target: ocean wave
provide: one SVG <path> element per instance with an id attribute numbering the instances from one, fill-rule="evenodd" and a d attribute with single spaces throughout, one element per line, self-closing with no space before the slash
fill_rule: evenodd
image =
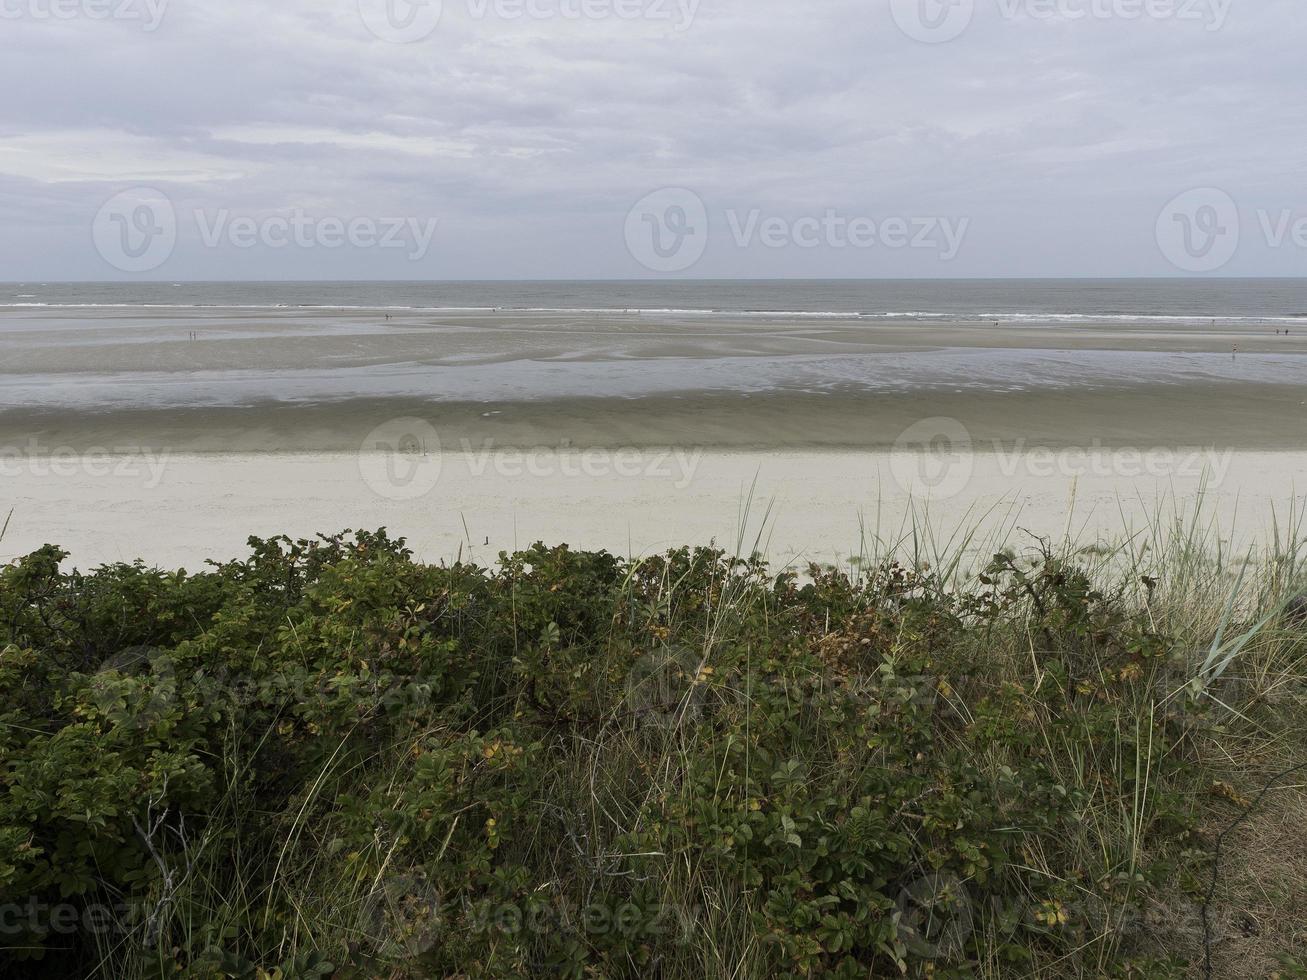
<path id="1" fill-rule="evenodd" d="M 652 307 L 438 306 L 410 305 L 175 303 L 87 303 L 27 301 L 23 302 L 0 302 L 0 309 L 134 310 L 291 311 L 454 314 L 483 313 L 609 316 L 620 315 L 632 316 L 719 317 L 778 319 L 901 320 L 944 322 L 1057 323 L 1090 323 L 1113 322 L 1193 324 L 1211 320 L 1221 324 L 1303 324 L 1307 314 L 1259 315 L 1208 313 L 1103 312 L 1027 311 L 965 311 L 894 310 L 872 311 L 838 310 L 771 310 Z"/>

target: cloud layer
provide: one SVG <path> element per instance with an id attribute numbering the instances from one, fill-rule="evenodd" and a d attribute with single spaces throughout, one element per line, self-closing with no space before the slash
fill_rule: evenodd
<path id="1" fill-rule="evenodd" d="M 419 6 L 395 0 L 0 0 L 0 279 L 478 278 L 1112 276 L 1181 274 L 1157 228 L 1169 201 L 1196 187 L 1222 190 L 1235 207 L 1182 215 L 1175 228 L 1198 235 L 1237 226 L 1239 246 L 1213 275 L 1299 275 L 1307 270 L 1307 241 L 1296 243 L 1292 223 L 1307 216 L 1301 52 L 1307 31 L 1295 0 L 698 0 L 451 0 Z M 158 191 L 175 215 L 175 242 L 157 268 L 129 272 L 95 246 L 106 200 Z M 663 188 L 682 188 L 703 204 L 702 248 L 687 269 L 661 269 L 630 247 L 632 205 Z M 387 248 L 348 232 L 356 221 L 436 228 L 426 248 Z M 966 234 L 951 256 L 911 230 L 930 220 Z M 675 245 L 675 215 L 657 214 L 647 229 Z M 300 215 L 313 231 L 282 245 L 278 228 Z M 132 211 L 110 233 L 137 234 Z M 850 242 L 851 224 L 871 233 Z"/>

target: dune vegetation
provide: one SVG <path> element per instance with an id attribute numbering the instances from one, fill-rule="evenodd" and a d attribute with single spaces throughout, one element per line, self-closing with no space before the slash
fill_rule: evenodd
<path id="1" fill-rule="evenodd" d="M 579 978 L 1307 976 L 1307 773 L 1307 630 L 1299 549 L 1286 544 L 1249 558 L 1173 528 L 1092 550 L 1028 539 L 971 562 L 906 539 L 848 568 L 776 569 L 717 550 L 687 549 L 638 560 L 539 545 L 486 566 L 421 564 L 386 531 L 252 541 L 248 557 L 189 574 L 120 564 L 78 573 L 50 546 L 0 568 L 0 968 L 5 977 L 574 977 Z"/>

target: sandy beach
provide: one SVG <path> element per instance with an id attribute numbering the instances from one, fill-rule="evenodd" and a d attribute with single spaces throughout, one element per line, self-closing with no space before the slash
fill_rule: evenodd
<path id="1" fill-rule="evenodd" d="M 484 563 L 539 540 L 638 556 L 693 542 L 747 554 L 759 550 L 780 564 L 843 563 L 905 543 L 914 526 L 931 529 L 935 542 L 923 545 L 924 557 L 976 533 L 968 549 L 983 559 L 1001 544 L 1028 545 L 1039 535 L 1093 545 L 1194 515 L 1236 549 L 1267 544 L 1307 509 L 1307 452 L 1235 452 L 1200 448 L 1130 451 L 912 452 L 657 450 L 520 451 L 446 447 L 446 452 L 427 457 L 378 453 L 129 454 L 8 460 L 4 465 L 2 509 L 14 511 L 0 546 L 0 560 L 8 560 L 48 543 L 62 544 L 80 565 L 141 559 L 165 567 L 198 567 L 205 559 L 241 556 L 248 536 L 312 536 L 320 531 L 383 526 L 408 537 L 420 557 L 436 562 L 467 558 Z"/>
<path id="2" fill-rule="evenodd" d="M 762 550 L 779 561 L 846 561 L 924 519 L 941 533 L 978 522 L 984 534 L 1074 535 L 1090 542 L 1138 527 L 1165 505 L 1202 509 L 1233 537 L 1258 538 L 1303 504 L 1298 478 L 1307 471 L 1307 335 L 1255 318 L 1024 319 L 989 320 L 597 311 L 245 310 L 142 308 L 6 309 L 0 313 L 0 512 L 14 511 L 0 554 L 8 559 L 48 542 L 63 544 L 80 564 L 140 558 L 171 567 L 240 554 L 247 536 L 388 526 L 431 560 L 493 557 L 540 539 L 639 555 L 690 542 Z"/>

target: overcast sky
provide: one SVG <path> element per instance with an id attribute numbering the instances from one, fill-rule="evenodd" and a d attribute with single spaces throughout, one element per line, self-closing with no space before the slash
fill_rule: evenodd
<path id="1" fill-rule="evenodd" d="M 0 280 L 330 278 L 384 279 L 722 277 L 1301 275 L 1307 270 L 1307 217 L 1307 33 L 1300 0 L 451 0 L 415 7 L 397 0 L 0 0 Z"/>

